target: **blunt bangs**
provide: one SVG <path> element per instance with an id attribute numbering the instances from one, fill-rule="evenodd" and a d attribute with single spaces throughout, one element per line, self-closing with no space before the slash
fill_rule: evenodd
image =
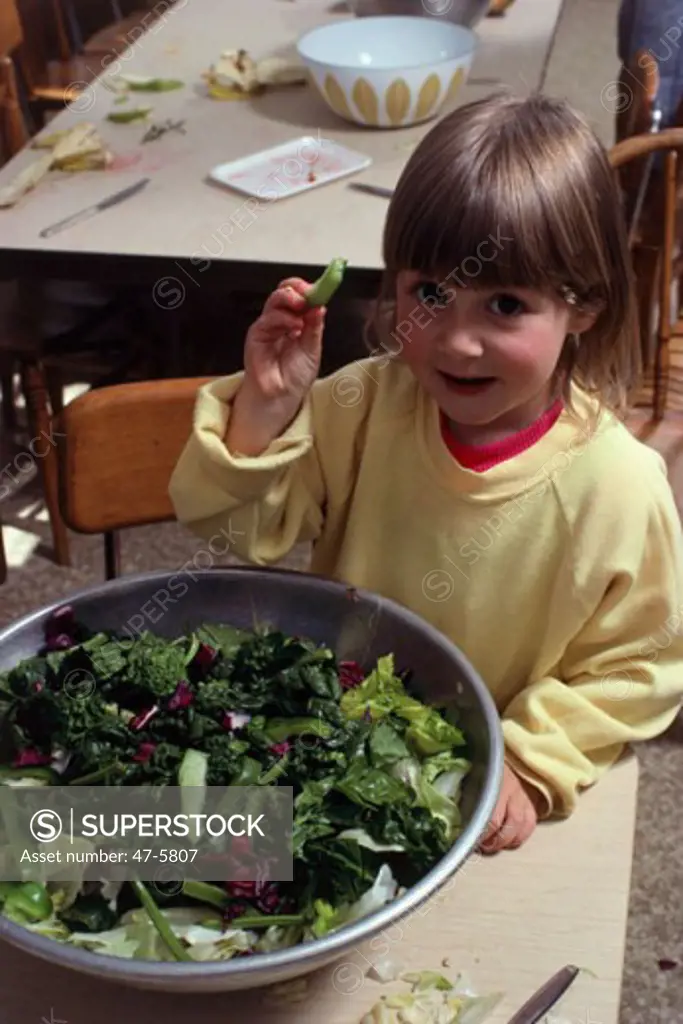
<path id="1" fill-rule="evenodd" d="M 610 250 L 620 249 L 620 212 L 611 168 L 604 152 L 586 124 L 563 103 L 539 97 L 528 100 L 493 96 L 448 114 L 422 141 L 406 166 L 391 201 L 384 234 L 384 262 L 390 275 L 410 268 L 435 278 L 449 275 L 463 286 L 499 286 L 571 288 L 586 302 L 607 301 L 609 288 L 606 279 L 612 260 Z"/>

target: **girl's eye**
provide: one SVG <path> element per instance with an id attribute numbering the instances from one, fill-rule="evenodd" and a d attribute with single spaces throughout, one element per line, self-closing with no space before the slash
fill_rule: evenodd
<path id="1" fill-rule="evenodd" d="M 500 294 L 493 297 L 490 301 L 489 306 L 496 315 L 506 317 L 515 317 L 526 311 L 526 307 L 524 303 L 514 295 L 508 294 Z"/>
<path id="2" fill-rule="evenodd" d="M 447 301 L 439 284 L 435 282 L 427 281 L 417 283 L 413 290 L 418 300 L 421 304 L 429 301 L 440 306 L 447 306 Z"/>

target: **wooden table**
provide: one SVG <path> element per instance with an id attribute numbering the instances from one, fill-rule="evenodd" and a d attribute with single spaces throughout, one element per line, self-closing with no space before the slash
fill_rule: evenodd
<path id="1" fill-rule="evenodd" d="M 311 85 L 279 91 L 249 101 L 221 102 L 207 98 L 202 75 L 223 49 L 245 47 L 255 59 L 293 46 L 300 35 L 318 24 L 350 17 L 345 4 L 336 0 L 181 0 L 116 63 L 112 63 L 76 103 L 49 124 L 48 133 L 87 120 L 95 122 L 117 160 L 106 172 L 63 174 L 53 172 L 13 209 L 0 210 L 0 275 L 58 275 L 88 280 L 152 281 L 173 274 L 187 289 L 200 288 L 217 274 L 222 282 L 258 281 L 266 290 L 288 266 L 312 273 L 340 253 L 350 261 L 349 283 L 359 296 L 373 293 L 381 263 L 380 244 L 386 201 L 348 189 L 348 179 L 262 206 L 257 215 L 250 213 L 243 196 L 207 181 L 208 172 L 217 164 L 305 135 L 336 140 L 371 156 L 374 162 L 358 179 L 393 185 L 414 146 L 432 125 L 383 132 L 345 123 L 328 110 Z M 455 102 L 461 103 L 486 95 L 499 84 L 525 94 L 540 85 L 562 0 L 518 0 L 502 19 L 484 19 L 478 27 L 479 47 L 468 83 Z M 186 119 L 187 135 L 169 133 L 156 142 L 141 145 L 144 125 L 115 125 L 104 119 L 114 107 L 114 97 L 101 80 L 114 71 L 184 79 L 186 88 L 165 94 L 136 94 L 142 105 L 154 104 L 154 119 Z M 147 176 L 153 180 L 143 193 L 46 241 L 38 236 L 41 229 Z M 0 186 L 36 157 L 36 151 L 23 150 L 0 172 Z"/>
<path id="2" fill-rule="evenodd" d="M 578 811 L 567 821 L 541 825 L 524 848 L 490 858 L 474 855 L 441 893 L 417 913 L 331 967 L 311 976 L 306 1002 L 289 1007 L 265 1008 L 262 997 L 254 992 L 200 996 L 182 996 L 143 992 L 102 983 L 38 962 L 6 945 L 0 945 L 0 1020 L 9 1024 L 61 1021 L 65 1024 L 118 1024 L 162 1021 L 166 1024 L 240 1024 L 248 1019 L 263 1024 L 356 1024 L 382 993 L 401 986 L 386 986 L 363 976 L 385 953 L 408 969 L 438 969 L 444 957 L 450 961 L 449 975 L 465 970 L 480 991 L 502 991 L 506 994 L 488 1024 L 505 1024 L 522 1003 L 557 970 L 571 962 L 596 974 L 581 973 L 550 1018 L 568 1024 L 618 1024 L 637 792 L 637 763 L 630 757 L 611 771 L 597 787 L 583 795 Z"/>

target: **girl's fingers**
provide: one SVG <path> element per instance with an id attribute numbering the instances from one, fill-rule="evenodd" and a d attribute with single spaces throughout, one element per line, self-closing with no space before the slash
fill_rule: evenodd
<path id="1" fill-rule="evenodd" d="M 300 335 L 304 328 L 304 321 L 301 316 L 282 310 L 273 309 L 263 314 L 255 324 L 252 336 L 258 342 L 274 342 L 284 334 Z"/>
<path id="2" fill-rule="evenodd" d="M 293 278 L 282 282 L 274 292 L 269 296 L 264 305 L 263 312 L 278 308 L 292 309 L 298 311 L 304 311 L 307 307 L 305 300 L 306 293 L 310 286 L 301 279 Z"/>
<path id="3" fill-rule="evenodd" d="M 308 311 L 303 318 L 304 326 L 299 342 L 301 349 L 306 350 L 310 354 L 317 357 L 320 351 L 322 344 L 325 316 L 325 311 L 321 307 Z"/>
<path id="4" fill-rule="evenodd" d="M 479 845 L 482 852 L 490 852 L 498 841 L 499 834 L 505 823 L 507 811 L 507 802 L 500 799 L 497 805 L 490 820 L 486 831 Z"/>

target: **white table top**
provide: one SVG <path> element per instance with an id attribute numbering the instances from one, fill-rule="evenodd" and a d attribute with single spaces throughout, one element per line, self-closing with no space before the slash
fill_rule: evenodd
<path id="1" fill-rule="evenodd" d="M 114 1024 L 162 1021 L 166 1024 L 241 1024 L 248 1019 L 263 1024 L 356 1024 L 382 994 L 392 988 L 361 976 L 386 953 L 406 969 L 436 969 L 452 976 L 465 970 L 480 991 L 501 991 L 506 994 L 487 1024 L 508 1024 L 511 1015 L 555 972 L 570 962 L 595 974 L 581 973 L 544 1024 L 554 1019 L 569 1024 L 618 1024 L 637 792 L 637 762 L 631 757 L 614 768 L 597 786 L 583 795 L 578 809 L 569 820 L 542 824 L 523 848 L 486 858 L 474 854 L 443 892 L 411 917 L 372 941 L 371 948 L 354 950 L 345 960 L 310 977 L 307 1000 L 292 1007 L 265 1008 L 261 996 L 253 992 L 195 996 L 143 992 L 102 983 L 37 961 L 7 945 L 0 944 L 0 1019 L 8 1022 L 62 1022 L 66 1024 Z M 444 957 L 450 961 L 450 970 L 440 966 Z"/>
<path id="2" fill-rule="evenodd" d="M 116 98 L 98 82 L 71 109 L 61 112 L 45 131 L 49 133 L 86 120 L 95 122 L 117 160 L 107 171 L 51 174 L 13 208 L 0 211 L 0 260 L 15 271 L 46 269 L 52 274 L 59 257 L 156 258 L 187 261 L 198 286 L 207 258 L 236 264 L 325 265 L 332 256 L 343 254 L 354 268 L 376 271 L 381 267 L 380 241 L 387 201 L 348 189 L 350 179 L 393 186 L 414 145 L 434 122 L 411 129 L 371 130 L 345 123 L 328 110 L 311 85 L 278 91 L 247 101 L 216 101 L 206 97 L 202 75 L 224 49 L 245 47 L 255 59 L 292 46 L 304 32 L 318 24 L 350 16 L 344 4 L 329 0 L 181 0 L 125 54 L 120 65 L 122 72 L 184 79 L 185 89 L 161 94 L 136 94 L 141 105 L 154 104 L 154 120 L 185 118 L 187 134 L 168 133 L 157 141 L 141 145 L 145 124 L 116 125 L 105 120 Z M 219 164 L 307 134 L 337 140 L 372 157 L 373 165 L 362 174 L 266 205 L 254 221 L 244 216 L 244 196 L 207 181 L 208 171 Z M 462 103 L 484 96 L 501 84 L 522 95 L 539 86 L 561 4 L 560 0 L 518 0 L 502 19 L 484 19 L 477 28 L 480 42 L 468 83 L 455 102 Z M 153 179 L 142 194 L 46 240 L 38 236 L 42 229 L 147 176 Z M 0 173 L 1 187 L 40 153 L 24 149 Z M 79 277 L 102 267 L 99 259 L 79 264 Z"/>

